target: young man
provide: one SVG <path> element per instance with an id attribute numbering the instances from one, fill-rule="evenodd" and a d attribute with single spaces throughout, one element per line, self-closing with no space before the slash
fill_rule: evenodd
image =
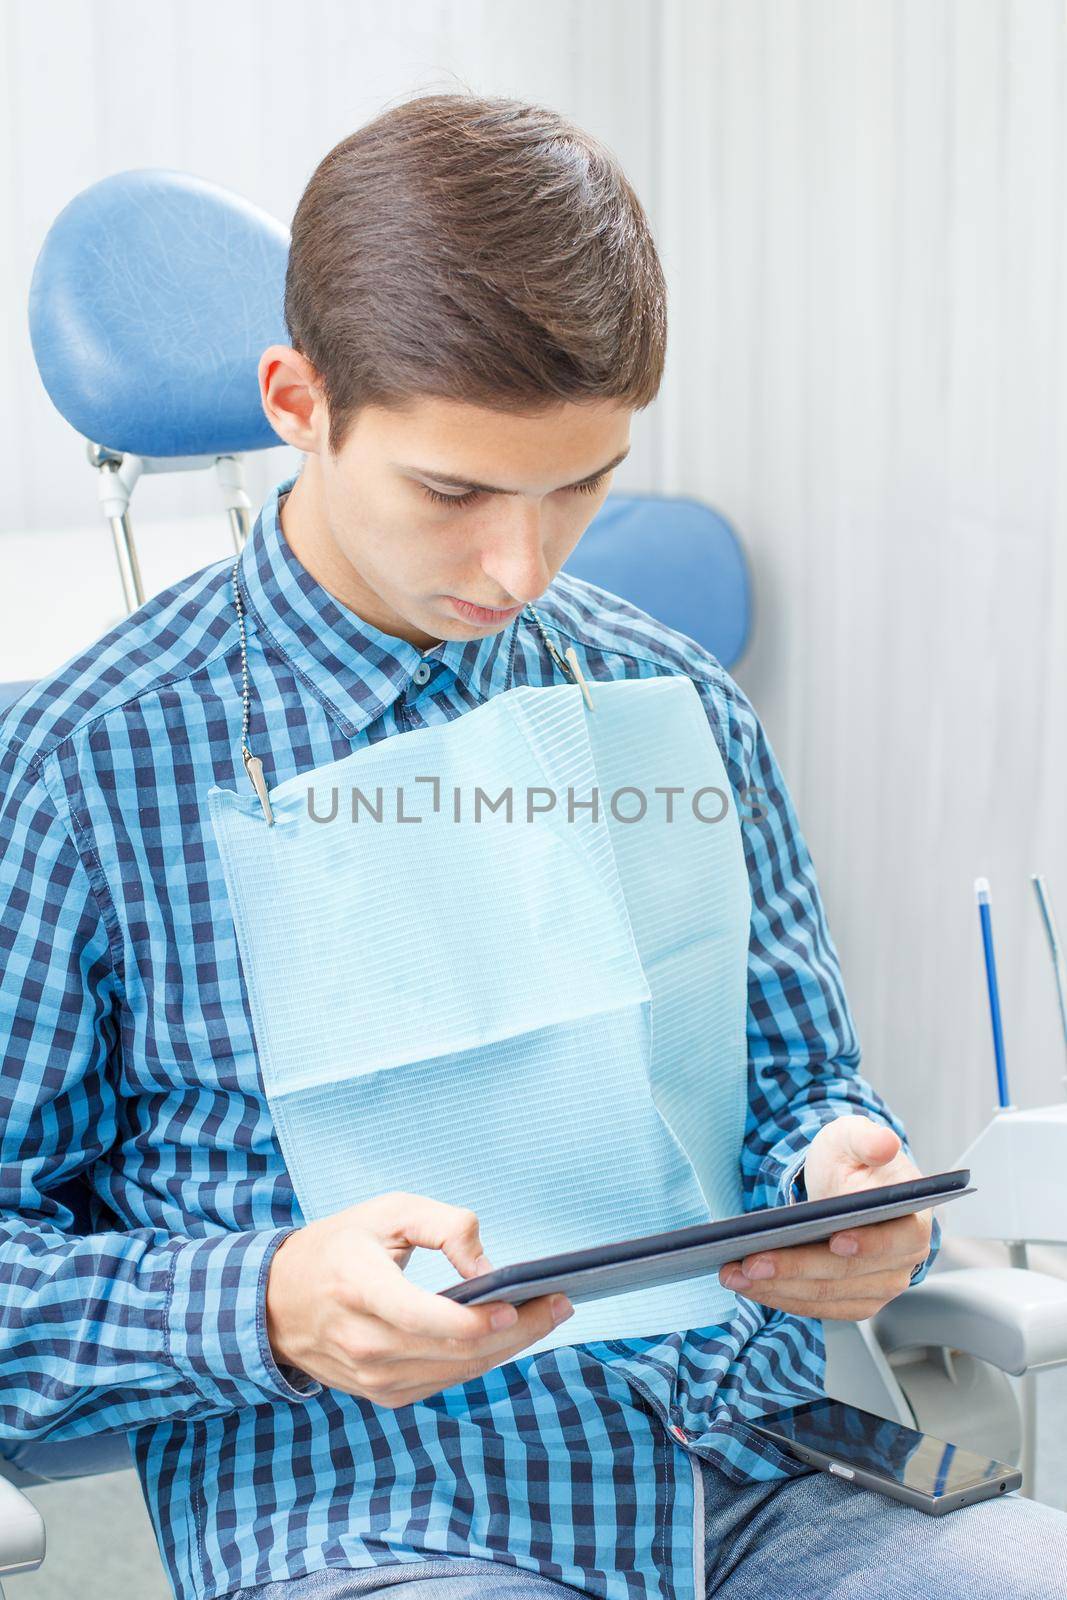
<path id="1" fill-rule="evenodd" d="M 560 573 L 628 450 L 630 418 L 657 393 L 666 335 L 662 273 L 641 207 L 609 153 L 553 113 L 521 103 L 442 95 L 396 107 L 335 148 L 315 172 L 295 217 L 285 310 L 293 344 L 263 353 L 262 401 L 277 433 L 306 454 L 301 474 L 269 497 L 235 571 L 224 561 L 165 592 L 22 700 L 2 728 L 0 905 L 3 941 L 0 1208 L 0 1436 L 22 1440 L 128 1431 L 166 1566 L 179 1598 L 353 1596 L 404 1580 L 413 1599 L 580 1591 L 617 1600 L 643 1595 L 1049 1596 L 1067 1557 L 1066 1517 L 1016 1498 L 935 1520 L 800 1468 L 750 1431 L 751 1418 L 821 1393 L 821 1317 L 864 1318 L 905 1288 L 933 1258 L 928 1215 L 724 1268 L 732 1311 L 707 1327 L 529 1351 L 571 1312 L 558 1296 L 512 1308 L 464 1307 L 419 1288 L 404 1271 L 415 1248 L 442 1252 L 463 1277 L 487 1269 L 478 1214 L 429 1194 L 395 1189 L 305 1223 L 272 1117 L 207 795 L 214 785 L 251 795 L 242 750 L 263 763 L 264 791 L 403 732 L 442 728 L 514 687 L 556 685 L 570 645 L 588 682 L 683 675 L 695 686 L 735 795 L 761 791 L 761 811 L 742 827 L 751 909 L 747 971 L 747 1109 L 738 1161 L 749 1208 L 914 1176 L 899 1123 L 857 1071 L 858 1049 L 810 860 L 773 754 L 750 704 L 709 653 L 619 598 Z M 92 1177 L 96 1232 L 79 1237 L 52 1190 L 78 1172 Z M 419 923 L 406 936 L 405 1003 L 420 1007 Z M 447 928 L 458 983 L 472 934 L 457 904 Z M 520 961 L 524 905 L 515 905 L 515 948 L 501 957 Z"/>

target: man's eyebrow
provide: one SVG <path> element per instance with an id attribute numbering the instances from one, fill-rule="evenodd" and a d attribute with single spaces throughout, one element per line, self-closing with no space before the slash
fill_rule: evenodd
<path id="1" fill-rule="evenodd" d="M 473 490 L 500 495 L 513 495 L 520 492 L 469 480 L 453 478 L 430 469 L 398 463 L 390 464 L 403 473 L 430 478 L 435 482 L 449 487 L 467 491 Z M 629 447 L 607 464 L 573 483 L 561 487 L 573 488 L 592 481 L 612 470 L 622 462 L 629 453 Z"/>

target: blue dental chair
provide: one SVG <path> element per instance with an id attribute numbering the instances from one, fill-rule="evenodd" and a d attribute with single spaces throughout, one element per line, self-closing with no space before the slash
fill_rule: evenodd
<path id="1" fill-rule="evenodd" d="M 129 501 L 142 474 L 174 470 L 210 470 L 218 478 L 233 543 L 239 550 L 248 532 L 251 508 L 243 489 L 242 457 L 278 443 L 259 406 L 256 365 L 263 347 L 288 340 L 281 310 L 288 235 L 280 224 L 233 194 L 186 175 L 154 169 L 117 174 L 79 194 L 58 217 L 41 248 L 30 294 L 31 339 L 43 382 L 60 412 L 85 438 L 129 611 L 144 601 Z M 994 1420 L 988 1451 L 1011 1460 L 1019 1418 L 1004 1392 L 1005 1375 L 1067 1360 L 1067 1284 L 1006 1268 L 1004 1274 L 969 1279 L 966 1271 L 936 1275 L 892 1304 L 873 1325 L 827 1324 L 830 1392 L 907 1423 L 936 1428 L 946 1394 L 980 1400 Z M 726 519 L 698 501 L 646 495 L 612 495 L 567 563 L 568 571 L 623 596 L 709 648 L 727 668 L 739 660 L 750 634 L 752 599 L 746 561 Z M 0 1443 L 0 1575 L 35 1570 L 44 1558 L 44 1522 L 20 1489 L 130 1467 L 126 1436 L 111 1434 L 69 1442 Z M 62 1186 L 81 1233 L 91 1228 L 87 1177 Z M 30 685 L 0 685 L 0 715 Z"/>

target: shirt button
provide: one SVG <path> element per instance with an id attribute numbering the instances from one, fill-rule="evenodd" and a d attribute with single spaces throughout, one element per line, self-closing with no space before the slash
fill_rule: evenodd
<path id="1" fill-rule="evenodd" d="M 689 1437 L 685 1431 L 677 1425 L 671 1424 L 668 1429 L 674 1437 L 680 1442 L 685 1443 L 689 1442 Z"/>
<path id="2" fill-rule="evenodd" d="M 425 684 L 430 678 L 432 671 L 431 667 L 427 663 L 422 663 L 416 668 L 413 674 L 413 681 L 420 685 Z"/>

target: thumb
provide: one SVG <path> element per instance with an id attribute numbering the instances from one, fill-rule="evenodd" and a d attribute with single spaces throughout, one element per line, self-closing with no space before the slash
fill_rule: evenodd
<path id="1" fill-rule="evenodd" d="M 844 1154 L 858 1165 L 873 1168 L 881 1167 L 892 1161 L 901 1150 L 901 1139 L 891 1128 L 862 1116 L 851 1116 L 844 1119 Z"/>

